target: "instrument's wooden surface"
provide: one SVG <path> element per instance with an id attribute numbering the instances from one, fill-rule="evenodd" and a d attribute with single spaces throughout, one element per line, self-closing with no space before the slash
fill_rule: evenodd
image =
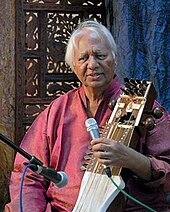
<path id="1" fill-rule="evenodd" d="M 106 211 L 109 206 L 114 198 L 116 197 L 119 192 L 116 187 L 112 184 L 111 180 L 105 175 L 104 175 L 93 173 L 86 171 L 83 178 L 82 182 L 78 199 L 73 211 L 76 212 L 102 212 Z M 113 176 L 113 178 L 116 183 L 119 187 L 124 188 L 124 183 L 121 177 L 119 176 Z"/>
<path id="2" fill-rule="evenodd" d="M 102 137 L 110 138 L 118 142 L 130 147 L 135 148 L 139 137 L 144 133 L 145 127 L 143 123 L 148 116 L 144 111 L 150 111 L 152 107 L 155 97 L 155 90 L 151 82 L 147 81 L 131 80 L 126 79 L 126 88 L 122 88 L 123 92 L 117 101 L 110 118 L 102 133 Z M 120 197 L 119 190 L 111 181 L 105 173 L 105 166 L 99 164 L 96 158 L 92 155 L 83 177 L 81 186 L 78 198 L 73 212 L 111 212 L 109 211 L 116 212 L 123 211 L 123 204 L 119 201 L 125 199 Z M 121 173 L 122 167 L 110 167 L 112 172 L 112 177 L 114 181 L 120 188 L 124 188 L 125 184 L 120 175 Z"/>

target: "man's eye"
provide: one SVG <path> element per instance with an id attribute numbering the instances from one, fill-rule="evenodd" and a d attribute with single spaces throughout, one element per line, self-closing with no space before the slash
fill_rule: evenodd
<path id="1" fill-rule="evenodd" d="M 79 57 L 79 61 L 85 61 L 89 58 L 86 56 L 84 56 L 80 58 Z"/>
<path id="2" fill-rule="evenodd" d="M 96 57 L 101 60 L 105 59 L 105 55 L 101 54 L 97 54 Z"/>

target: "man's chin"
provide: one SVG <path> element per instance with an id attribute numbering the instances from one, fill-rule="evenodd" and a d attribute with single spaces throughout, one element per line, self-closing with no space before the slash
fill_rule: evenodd
<path id="1" fill-rule="evenodd" d="M 96 88 L 105 88 L 110 84 L 108 82 L 94 81 L 92 83 L 91 81 L 88 85 L 88 87 L 94 88 L 98 89 Z"/>

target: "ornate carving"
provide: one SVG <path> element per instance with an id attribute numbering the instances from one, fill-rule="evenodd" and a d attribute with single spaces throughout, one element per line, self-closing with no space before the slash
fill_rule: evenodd
<path id="1" fill-rule="evenodd" d="M 76 88 L 80 86 L 80 82 L 68 66 L 65 65 L 64 58 L 67 41 L 70 35 L 73 30 L 80 21 L 87 18 L 96 19 L 101 22 L 105 21 L 102 14 L 105 9 L 105 5 L 103 1 L 99 1 L 93 0 L 89 1 L 81 0 L 74 1 L 74 0 L 67 1 L 49 0 L 24 0 L 17 0 L 17 25 L 17 32 L 16 36 L 17 38 L 16 47 L 17 51 L 16 60 L 16 68 L 17 72 L 16 77 L 17 80 L 16 85 L 17 94 L 16 95 L 17 99 L 16 114 L 16 133 L 17 143 L 20 142 L 25 132 L 36 117 L 52 100 L 66 93 L 71 89 Z"/>

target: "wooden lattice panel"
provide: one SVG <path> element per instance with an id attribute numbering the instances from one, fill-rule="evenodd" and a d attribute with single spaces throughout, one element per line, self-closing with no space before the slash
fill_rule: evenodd
<path id="1" fill-rule="evenodd" d="M 44 0 L 17 0 L 16 48 L 16 143 L 20 143 L 21 140 L 25 132 L 29 127 L 37 115 L 54 99 L 66 93 L 71 89 L 78 87 L 80 83 L 77 78 L 67 66 L 64 61 L 65 50 L 70 34 L 80 21 L 88 18 L 97 20 L 100 22 L 105 23 L 105 17 L 104 13 L 105 9 L 105 5 L 104 1 L 86 1 L 74 0 L 70 1 Z"/>

